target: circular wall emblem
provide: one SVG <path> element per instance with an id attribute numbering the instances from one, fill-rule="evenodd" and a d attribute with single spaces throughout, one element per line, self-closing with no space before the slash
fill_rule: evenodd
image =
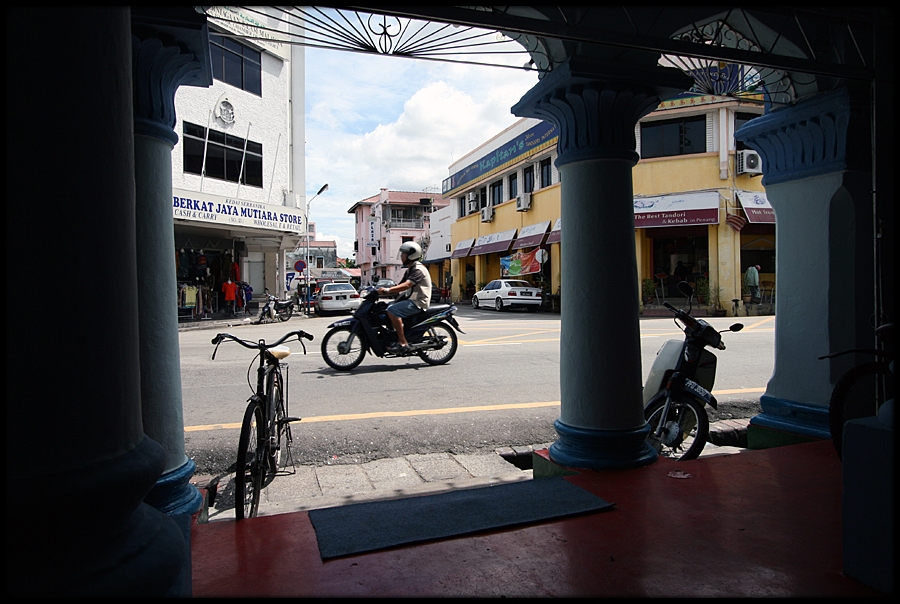
<path id="1" fill-rule="evenodd" d="M 216 107 L 216 117 L 223 121 L 224 123 L 229 124 L 233 123 L 235 118 L 235 111 L 233 105 L 226 98 L 219 101 Z"/>

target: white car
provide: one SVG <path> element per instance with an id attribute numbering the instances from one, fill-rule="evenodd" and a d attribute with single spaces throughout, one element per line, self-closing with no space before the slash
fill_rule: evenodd
<path id="1" fill-rule="evenodd" d="M 361 300 L 359 293 L 350 283 L 327 283 L 322 285 L 315 299 L 315 305 L 316 313 L 321 316 L 331 312 L 352 312 L 360 306 Z"/>
<path id="2" fill-rule="evenodd" d="M 542 294 L 541 289 L 523 280 L 511 279 L 497 279 L 488 283 L 485 288 L 473 294 L 472 303 L 473 308 L 490 307 L 500 311 L 509 308 L 524 308 L 533 313 L 540 307 L 542 300 Z"/>

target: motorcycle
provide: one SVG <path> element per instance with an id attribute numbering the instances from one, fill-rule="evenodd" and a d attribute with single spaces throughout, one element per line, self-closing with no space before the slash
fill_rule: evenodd
<path id="1" fill-rule="evenodd" d="M 261 308 L 259 316 L 255 324 L 261 324 L 266 322 L 285 321 L 289 320 L 293 314 L 295 301 L 291 300 L 280 300 L 276 297 L 270 294 L 267 287 L 265 293 L 267 300 L 263 307 Z"/>
<path id="2" fill-rule="evenodd" d="M 704 448 L 709 436 L 709 419 L 705 408 L 707 404 L 717 410 L 717 401 L 711 393 L 715 378 L 717 358 L 707 347 L 725 351 L 720 333 L 705 321 L 690 316 L 693 288 L 683 281 L 678 288 L 688 297 L 689 307 L 687 312 L 676 308 L 667 302 L 662 304 L 675 315 L 675 322 L 685 335 L 684 341 L 668 340 L 658 352 L 643 389 L 644 415 L 650 429 L 647 442 L 656 449 L 658 454 L 676 460 L 695 460 Z M 739 332 L 744 326 L 737 322 L 724 331 Z"/>
<path id="3" fill-rule="evenodd" d="M 360 291 L 363 301 L 351 317 L 329 324 L 330 329 L 322 340 L 321 349 L 324 360 L 332 368 L 339 371 L 349 371 L 357 367 L 368 353 L 384 358 L 398 358 L 416 355 L 429 365 L 441 365 L 451 360 L 455 354 L 458 346 L 458 339 L 453 329 L 464 334 L 453 315 L 458 310 L 455 305 L 439 304 L 404 320 L 404 330 L 411 349 L 405 353 L 391 349 L 398 341 L 386 311 L 388 304 L 380 300 L 377 289 L 370 286 Z"/>

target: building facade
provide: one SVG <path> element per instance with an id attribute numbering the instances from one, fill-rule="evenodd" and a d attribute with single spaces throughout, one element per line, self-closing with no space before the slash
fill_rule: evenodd
<path id="1" fill-rule="evenodd" d="M 276 18 L 235 8 L 211 7 L 209 46 L 214 84 L 207 88 L 182 86 L 175 95 L 177 142 L 172 153 L 173 212 L 180 320 L 214 316 L 225 308 L 222 286 L 228 279 L 250 286 L 242 289 L 259 298 L 266 289 L 280 296 L 285 290 L 284 266 L 287 252 L 296 249 L 306 231 L 304 149 L 304 47 L 282 43 L 273 31 L 268 39 L 242 37 L 246 27 L 262 25 L 274 30 L 287 27 Z"/>
<path id="2" fill-rule="evenodd" d="M 347 212 L 355 216 L 355 240 L 356 264 L 359 269 L 362 285 L 368 285 L 380 279 L 399 281 L 404 271 L 399 255 L 399 246 L 408 241 L 413 241 L 421 245 L 426 253 L 429 246 L 430 226 L 433 212 L 447 206 L 448 201 L 433 192 L 421 191 L 417 192 L 391 191 L 383 187 L 378 194 L 355 203 Z"/>
<path id="3" fill-rule="evenodd" d="M 676 285 L 681 278 L 693 283 L 708 283 L 711 297 L 718 297 L 719 308 L 731 313 L 731 300 L 741 297 L 742 275 L 748 266 L 759 264 L 769 300 L 775 297 L 775 218 L 760 181 L 762 170 L 758 155 L 735 142 L 734 131 L 764 110 L 756 103 L 718 97 L 687 94 L 665 102 L 634 127 L 640 161 L 633 169 L 634 192 L 635 251 L 640 280 L 651 280 L 654 298 L 642 302 L 657 304 L 667 297 L 678 296 Z M 539 285 L 554 304 L 567 270 L 561 256 L 562 236 L 559 175 L 554 165 L 558 136 L 555 125 L 526 117 L 449 167 L 451 175 L 444 183 L 444 194 L 453 198 L 456 219 L 453 223 L 451 273 L 455 282 L 454 300 L 467 298 L 466 290 L 503 276 L 518 276 Z M 616 262 L 615 258 L 597 258 L 596 262 Z M 592 275 L 570 275 L 578 280 Z"/>

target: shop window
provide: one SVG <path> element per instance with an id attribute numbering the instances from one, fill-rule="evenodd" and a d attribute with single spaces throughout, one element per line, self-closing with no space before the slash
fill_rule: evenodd
<path id="1" fill-rule="evenodd" d="M 546 187 L 552 184 L 552 170 L 551 161 L 550 157 L 540 161 L 540 187 Z"/>
<path id="2" fill-rule="evenodd" d="M 518 182 L 517 173 L 513 172 L 515 173 L 510 174 L 508 178 L 509 194 L 509 198 L 512 199 L 516 198 L 518 195 Z"/>
<path id="3" fill-rule="evenodd" d="M 219 80 L 261 97 L 261 52 L 221 35 L 209 33 L 210 53 L 214 79 Z"/>
<path id="4" fill-rule="evenodd" d="M 526 193 L 531 193 L 534 189 L 534 170 L 533 165 L 530 165 L 523 170 L 523 178 L 524 184 L 523 191 Z"/>
<path id="5" fill-rule="evenodd" d="M 205 127 L 185 122 L 183 126 L 184 172 L 203 175 L 204 153 L 205 147 L 205 176 L 237 183 L 240 174 L 240 184 L 259 187 L 263 187 L 262 160 L 262 144 L 240 138 L 210 129 L 208 135 Z M 240 172 L 243 162 L 243 173 Z"/>
<path id="6" fill-rule="evenodd" d="M 641 135 L 640 153 L 642 159 L 701 153 L 706 152 L 706 115 L 695 116 L 662 121 L 654 121 L 641 124 Z"/>
<path id="7" fill-rule="evenodd" d="M 504 202 L 502 193 L 503 189 L 503 185 L 502 180 L 494 182 L 490 186 L 490 201 L 491 205 L 495 206 Z"/>
<path id="8" fill-rule="evenodd" d="M 735 133 L 745 124 L 751 120 L 759 116 L 758 114 L 746 113 L 735 113 L 734 120 L 734 131 Z M 743 142 L 736 139 L 735 142 L 735 149 L 738 150 L 750 149 Z"/>

